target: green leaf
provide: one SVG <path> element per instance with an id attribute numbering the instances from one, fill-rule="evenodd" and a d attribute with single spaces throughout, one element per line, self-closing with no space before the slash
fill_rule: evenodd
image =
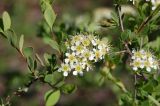
<path id="1" fill-rule="evenodd" d="M 47 64 L 49 64 L 49 60 L 52 56 L 46 53 L 44 55 L 44 59 Z"/>
<path id="2" fill-rule="evenodd" d="M 6 31 L 5 30 L 4 34 L 7 38 L 10 43 L 13 47 L 17 47 L 17 36 L 15 32 L 11 29 L 10 29 Z"/>
<path id="3" fill-rule="evenodd" d="M 44 66 L 44 64 L 42 60 L 38 54 L 34 55 L 36 56 L 36 58 L 41 65 Z"/>
<path id="4" fill-rule="evenodd" d="M 51 47 L 59 52 L 60 52 L 58 43 L 50 38 L 48 37 L 44 37 L 43 39 L 45 43 L 51 46 Z"/>
<path id="5" fill-rule="evenodd" d="M 44 17 L 46 21 L 50 28 L 51 30 L 52 28 L 52 27 L 55 21 L 56 17 L 56 15 L 52 8 L 52 7 L 48 2 L 47 5 L 45 6 L 47 6 L 44 12 Z"/>
<path id="6" fill-rule="evenodd" d="M 64 79 L 61 73 L 60 73 L 56 71 L 52 74 L 47 74 L 44 79 L 44 81 L 50 83 L 52 85 L 58 84 L 60 82 L 64 80 Z"/>
<path id="7" fill-rule="evenodd" d="M 0 33 L 3 33 L 3 31 L 0 27 Z"/>
<path id="8" fill-rule="evenodd" d="M 77 87 L 75 84 L 65 84 L 61 87 L 61 91 L 66 94 L 70 94 L 76 91 Z"/>
<path id="9" fill-rule="evenodd" d="M 24 41 L 24 35 L 21 35 L 19 43 L 19 48 L 21 52 L 22 52 Z"/>
<path id="10" fill-rule="evenodd" d="M 5 11 L 2 16 L 3 23 L 4 31 L 8 30 L 9 28 L 10 30 L 11 24 L 11 20 L 9 15 L 8 12 Z"/>
<path id="11" fill-rule="evenodd" d="M 33 70 L 35 65 L 37 64 L 33 62 L 35 61 L 33 60 L 32 57 L 29 56 L 27 59 L 28 67 L 31 71 Z"/>
<path id="12" fill-rule="evenodd" d="M 142 36 L 144 37 L 140 37 L 136 40 L 138 40 L 138 43 L 140 46 L 141 47 L 147 44 L 148 42 L 148 36 Z"/>
<path id="13" fill-rule="evenodd" d="M 44 97 L 44 98 L 46 102 L 46 106 L 54 106 L 58 101 L 60 97 L 60 90 L 52 91 L 54 90 L 49 90 L 48 93 L 47 91 Z"/>
<path id="14" fill-rule="evenodd" d="M 0 35 L 1 35 L 6 38 L 6 36 L 3 31 L 1 27 L 0 28 Z"/>
<path id="15" fill-rule="evenodd" d="M 27 47 L 23 49 L 25 50 L 23 51 L 25 56 L 28 57 L 32 56 L 33 54 L 33 48 L 31 47 Z"/>

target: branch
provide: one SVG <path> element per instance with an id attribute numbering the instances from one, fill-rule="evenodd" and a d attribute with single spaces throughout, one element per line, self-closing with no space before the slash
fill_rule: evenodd
<path id="1" fill-rule="evenodd" d="M 125 47 L 127 51 L 130 55 L 131 57 L 132 55 L 132 53 L 128 46 L 128 43 L 126 42 L 124 42 Z"/>
<path id="2" fill-rule="evenodd" d="M 10 102 L 13 97 L 14 99 L 14 96 L 20 96 L 28 91 L 28 90 L 33 83 L 37 81 L 40 77 L 39 78 L 35 78 L 30 81 L 22 88 L 20 88 L 12 93 L 11 95 L 6 98 L 6 105 L 10 105 Z"/>
<path id="3" fill-rule="evenodd" d="M 120 5 L 117 5 L 117 8 L 119 20 L 119 25 L 121 29 L 122 32 L 124 32 L 124 30 L 122 18 L 121 9 Z"/>
<path id="4" fill-rule="evenodd" d="M 137 76 L 138 75 L 134 74 L 134 88 L 135 86 L 134 91 L 134 103 L 136 104 L 137 95 L 137 91 L 136 87 L 137 83 Z"/>
<path id="5" fill-rule="evenodd" d="M 148 95 L 148 99 L 152 101 L 156 106 L 160 106 L 160 104 L 155 98 L 150 95 Z"/>

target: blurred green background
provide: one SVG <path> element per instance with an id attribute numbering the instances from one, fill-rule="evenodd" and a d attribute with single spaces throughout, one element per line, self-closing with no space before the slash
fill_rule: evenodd
<path id="1" fill-rule="evenodd" d="M 30 46 L 34 47 L 36 52 L 42 56 L 46 51 L 51 52 L 50 48 L 42 42 L 41 38 L 37 37 L 39 33 L 37 32 L 39 31 L 38 27 L 43 17 L 41 11 L 40 12 L 39 0 L 0 0 L 0 15 L 4 10 L 8 11 L 12 19 L 12 26 L 15 30 L 19 36 L 24 33 L 25 37 L 25 46 Z M 78 89 L 74 94 L 61 96 L 61 98 L 57 106 L 118 106 L 118 101 L 117 97 L 114 93 L 119 93 L 116 87 L 110 82 L 106 81 L 102 86 L 98 86 L 98 80 L 99 76 L 93 75 L 95 73 L 91 72 L 85 76 L 81 79 L 72 79 L 72 83 L 73 82 L 77 83 Z M 4 38 L 0 37 L 0 97 L 4 98 L 19 87 L 25 84 L 28 80 L 28 71 L 27 66 L 25 62 L 21 56 L 12 48 Z M 58 16 L 56 21 L 61 20 L 66 20 L 66 23 L 70 21 L 72 22 L 75 18 L 81 14 L 92 14 L 95 9 L 98 8 L 105 7 L 109 8 L 113 8 L 113 0 L 54 0 L 53 7 L 56 12 Z M 21 97 L 14 98 L 12 106 L 44 106 L 44 101 L 43 97 L 45 92 L 49 89 L 49 86 L 43 84 L 35 83 L 31 88 L 27 94 L 25 94 Z M 122 80 L 125 84 L 129 84 L 131 80 L 127 80 L 131 76 L 126 77 L 126 76 L 123 72 L 123 67 L 119 67 L 115 75 Z M 118 71 L 121 70 L 122 72 Z"/>

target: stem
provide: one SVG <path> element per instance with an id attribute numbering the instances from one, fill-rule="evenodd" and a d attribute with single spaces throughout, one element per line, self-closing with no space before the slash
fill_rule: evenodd
<path id="1" fill-rule="evenodd" d="M 153 13 L 149 15 L 141 24 L 138 28 L 137 32 L 135 33 L 140 33 L 145 26 L 153 17 L 155 15 L 159 12 L 160 8 L 160 5 L 158 5 L 156 9 L 152 12 Z"/>
<path id="2" fill-rule="evenodd" d="M 109 71 L 108 69 L 106 72 L 107 77 L 106 75 L 106 78 L 111 81 L 117 86 L 125 93 L 129 92 L 126 90 L 128 89 L 126 89 L 124 84 L 120 81 L 115 78 Z"/>
<path id="3" fill-rule="evenodd" d="M 122 54 L 127 52 L 128 51 L 125 50 L 121 51 L 115 52 L 115 54 Z"/>
<path id="4" fill-rule="evenodd" d="M 119 24 L 122 32 L 124 32 L 124 28 L 122 19 L 122 15 L 120 10 L 120 6 L 118 5 L 117 4 L 117 8 L 119 20 Z M 124 42 L 125 46 L 126 49 L 129 54 L 132 55 L 131 51 L 128 46 L 128 43 L 126 42 Z"/>
<path id="5" fill-rule="evenodd" d="M 150 95 L 148 95 L 148 99 L 152 101 L 156 106 L 160 106 L 160 104 L 155 98 Z"/>
<path id="6" fill-rule="evenodd" d="M 118 5 L 117 4 L 117 8 L 119 20 L 119 24 L 122 32 L 124 32 L 123 22 L 122 19 L 122 15 L 120 9 L 121 11 L 121 7 Z"/>
<path id="7" fill-rule="evenodd" d="M 125 46 L 125 47 L 127 51 L 130 55 L 131 57 L 132 55 L 132 53 L 128 46 L 128 43 L 124 42 Z"/>
<path id="8" fill-rule="evenodd" d="M 136 102 L 137 92 L 136 87 L 137 81 L 137 77 L 135 73 L 134 76 L 134 102 L 136 106 Z"/>
<path id="9" fill-rule="evenodd" d="M 11 99 L 15 97 L 13 96 L 21 96 L 22 94 L 28 92 L 24 90 L 27 89 L 27 91 L 29 87 L 40 78 L 35 78 L 33 79 L 30 81 L 29 80 L 29 84 L 28 82 L 23 89 L 19 89 L 15 91 L 9 96 L 6 98 L 6 104 L 10 104 Z"/>

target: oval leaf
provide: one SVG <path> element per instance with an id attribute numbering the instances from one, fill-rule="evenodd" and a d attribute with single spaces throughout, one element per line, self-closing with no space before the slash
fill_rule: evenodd
<path id="1" fill-rule="evenodd" d="M 3 23 L 4 31 L 8 30 L 9 28 L 10 30 L 11 24 L 11 20 L 9 15 L 8 12 L 5 11 L 2 16 Z"/>
<path id="2" fill-rule="evenodd" d="M 46 75 L 44 81 L 50 83 L 52 85 L 59 84 L 57 83 L 63 81 L 63 77 L 61 73 L 60 75 L 60 73 L 56 71 L 57 72 L 55 72 L 52 74 L 50 74 Z"/>
<path id="3" fill-rule="evenodd" d="M 66 94 L 70 94 L 76 91 L 77 87 L 76 85 L 72 84 L 65 84 L 61 87 L 61 91 Z"/>
<path id="4" fill-rule="evenodd" d="M 19 43 L 19 48 L 21 52 L 22 52 L 24 41 L 24 35 L 21 35 Z"/>
<path id="5" fill-rule="evenodd" d="M 28 47 L 24 48 L 24 52 L 23 50 L 25 57 L 31 57 L 33 54 L 33 48 L 31 47 Z"/>
<path id="6" fill-rule="evenodd" d="M 60 52 L 58 43 L 50 38 L 48 37 L 44 37 L 43 39 L 45 43 L 51 46 L 51 47 L 59 52 Z"/>
<path id="7" fill-rule="evenodd" d="M 51 90 L 47 92 L 46 93 L 44 97 L 44 98 L 46 102 L 46 106 L 54 106 L 58 101 L 60 97 L 60 90 L 56 90 L 56 91 Z"/>
<path id="8" fill-rule="evenodd" d="M 52 28 L 52 27 L 55 21 L 56 17 L 56 15 L 51 6 L 48 2 L 47 5 L 47 6 L 44 12 L 44 17 L 46 21 L 50 28 L 51 30 Z"/>

